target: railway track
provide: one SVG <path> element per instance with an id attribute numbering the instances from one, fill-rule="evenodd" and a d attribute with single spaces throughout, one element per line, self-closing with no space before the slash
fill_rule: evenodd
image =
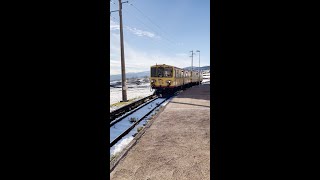
<path id="1" fill-rule="evenodd" d="M 148 96 L 139 100 L 133 102 L 120 108 L 115 110 L 111 112 L 110 113 L 110 122 L 111 122 L 128 112 L 129 112 L 134 109 L 138 107 L 148 101 L 153 99 L 157 98 L 157 96 L 153 94 L 153 95 Z"/>
<path id="2" fill-rule="evenodd" d="M 131 111 L 130 111 L 126 113 L 122 113 L 125 115 L 120 116 L 112 121 L 110 123 L 110 148 L 111 148 L 125 136 L 129 134 L 133 134 L 132 130 L 138 126 L 141 122 L 144 119 L 150 114 L 158 107 L 171 97 L 162 98 L 158 97 L 152 97 L 152 99 L 149 95 L 150 99 L 146 100 L 146 102 L 142 103 L 137 107 Z M 141 101 L 142 102 L 145 100 Z"/>
<path id="3" fill-rule="evenodd" d="M 147 101 L 143 104 L 142 104 L 134 109 L 126 113 L 110 122 L 110 127 L 112 126 L 123 119 L 124 118 L 132 114 L 142 108 L 146 105 L 153 102 L 154 101 L 160 97 L 154 97 L 154 98 L 148 101 Z"/>

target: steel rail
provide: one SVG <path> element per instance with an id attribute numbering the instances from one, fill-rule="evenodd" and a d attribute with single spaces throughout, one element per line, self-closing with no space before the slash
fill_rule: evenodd
<path id="1" fill-rule="evenodd" d="M 110 124 L 110 127 L 117 123 L 118 122 L 122 120 L 133 113 L 145 106 L 149 104 L 159 98 L 157 97 L 153 99 L 152 99 L 149 101 L 143 104 L 142 104 L 138 107 L 126 114 L 122 116 L 117 119 L 113 120 Z"/>
<path id="2" fill-rule="evenodd" d="M 158 107 L 167 100 L 170 98 L 166 98 L 165 100 L 158 104 L 147 113 L 137 121 L 131 126 L 122 133 L 110 143 L 110 148 L 114 145 L 123 137 L 129 133 L 136 125 L 140 123 L 140 121 L 141 121 Z"/>
<path id="3" fill-rule="evenodd" d="M 127 112 L 139 106 L 145 102 L 145 101 L 149 99 L 153 99 L 157 97 L 155 94 L 153 94 L 151 95 L 146 97 L 139 100 L 133 102 L 120 108 L 115 110 L 111 112 L 110 113 L 110 122 L 111 122 Z"/>

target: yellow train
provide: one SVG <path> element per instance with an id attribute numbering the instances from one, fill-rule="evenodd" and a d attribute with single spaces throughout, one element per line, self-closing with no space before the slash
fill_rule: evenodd
<path id="1" fill-rule="evenodd" d="M 187 70 L 176 67 L 169 65 L 164 64 L 162 65 L 157 65 L 151 66 L 150 75 L 150 81 L 152 89 L 155 89 L 158 94 L 166 93 L 170 93 L 183 88 L 192 86 L 201 83 L 203 79 L 202 74 L 197 71 L 195 71 Z"/>

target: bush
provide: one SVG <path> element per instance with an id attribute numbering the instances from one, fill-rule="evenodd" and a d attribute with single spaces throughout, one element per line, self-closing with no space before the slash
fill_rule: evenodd
<path id="1" fill-rule="evenodd" d="M 137 132 L 139 132 L 144 128 L 142 126 L 137 128 Z"/>
<path id="2" fill-rule="evenodd" d="M 110 158 L 110 162 L 111 161 L 117 157 L 118 156 L 118 152 L 117 154 L 113 154 Z"/>
<path id="3" fill-rule="evenodd" d="M 133 117 L 132 117 L 128 120 L 132 123 L 137 121 L 137 118 Z"/>

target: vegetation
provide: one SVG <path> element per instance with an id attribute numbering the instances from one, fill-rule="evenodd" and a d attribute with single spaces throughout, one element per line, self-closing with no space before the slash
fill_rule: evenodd
<path id="1" fill-rule="evenodd" d="M 128 120 L 132 123 L 133 123 L 137 121 L 137 118 L 133 117 L 132 117 Z"/>
<path id="2" fill-rule="evenodd" d="M 137 132 L 139 132 L 144 128 L 141 126 L 137 128 Z"/>
<path id="3" fill-rule="evenodd" d="M 119 155 L 119 153 L 115 153 L 117 154 L 113 154 L 110 158 L 110 162 L 111 161 L 118 157 Z"/>

